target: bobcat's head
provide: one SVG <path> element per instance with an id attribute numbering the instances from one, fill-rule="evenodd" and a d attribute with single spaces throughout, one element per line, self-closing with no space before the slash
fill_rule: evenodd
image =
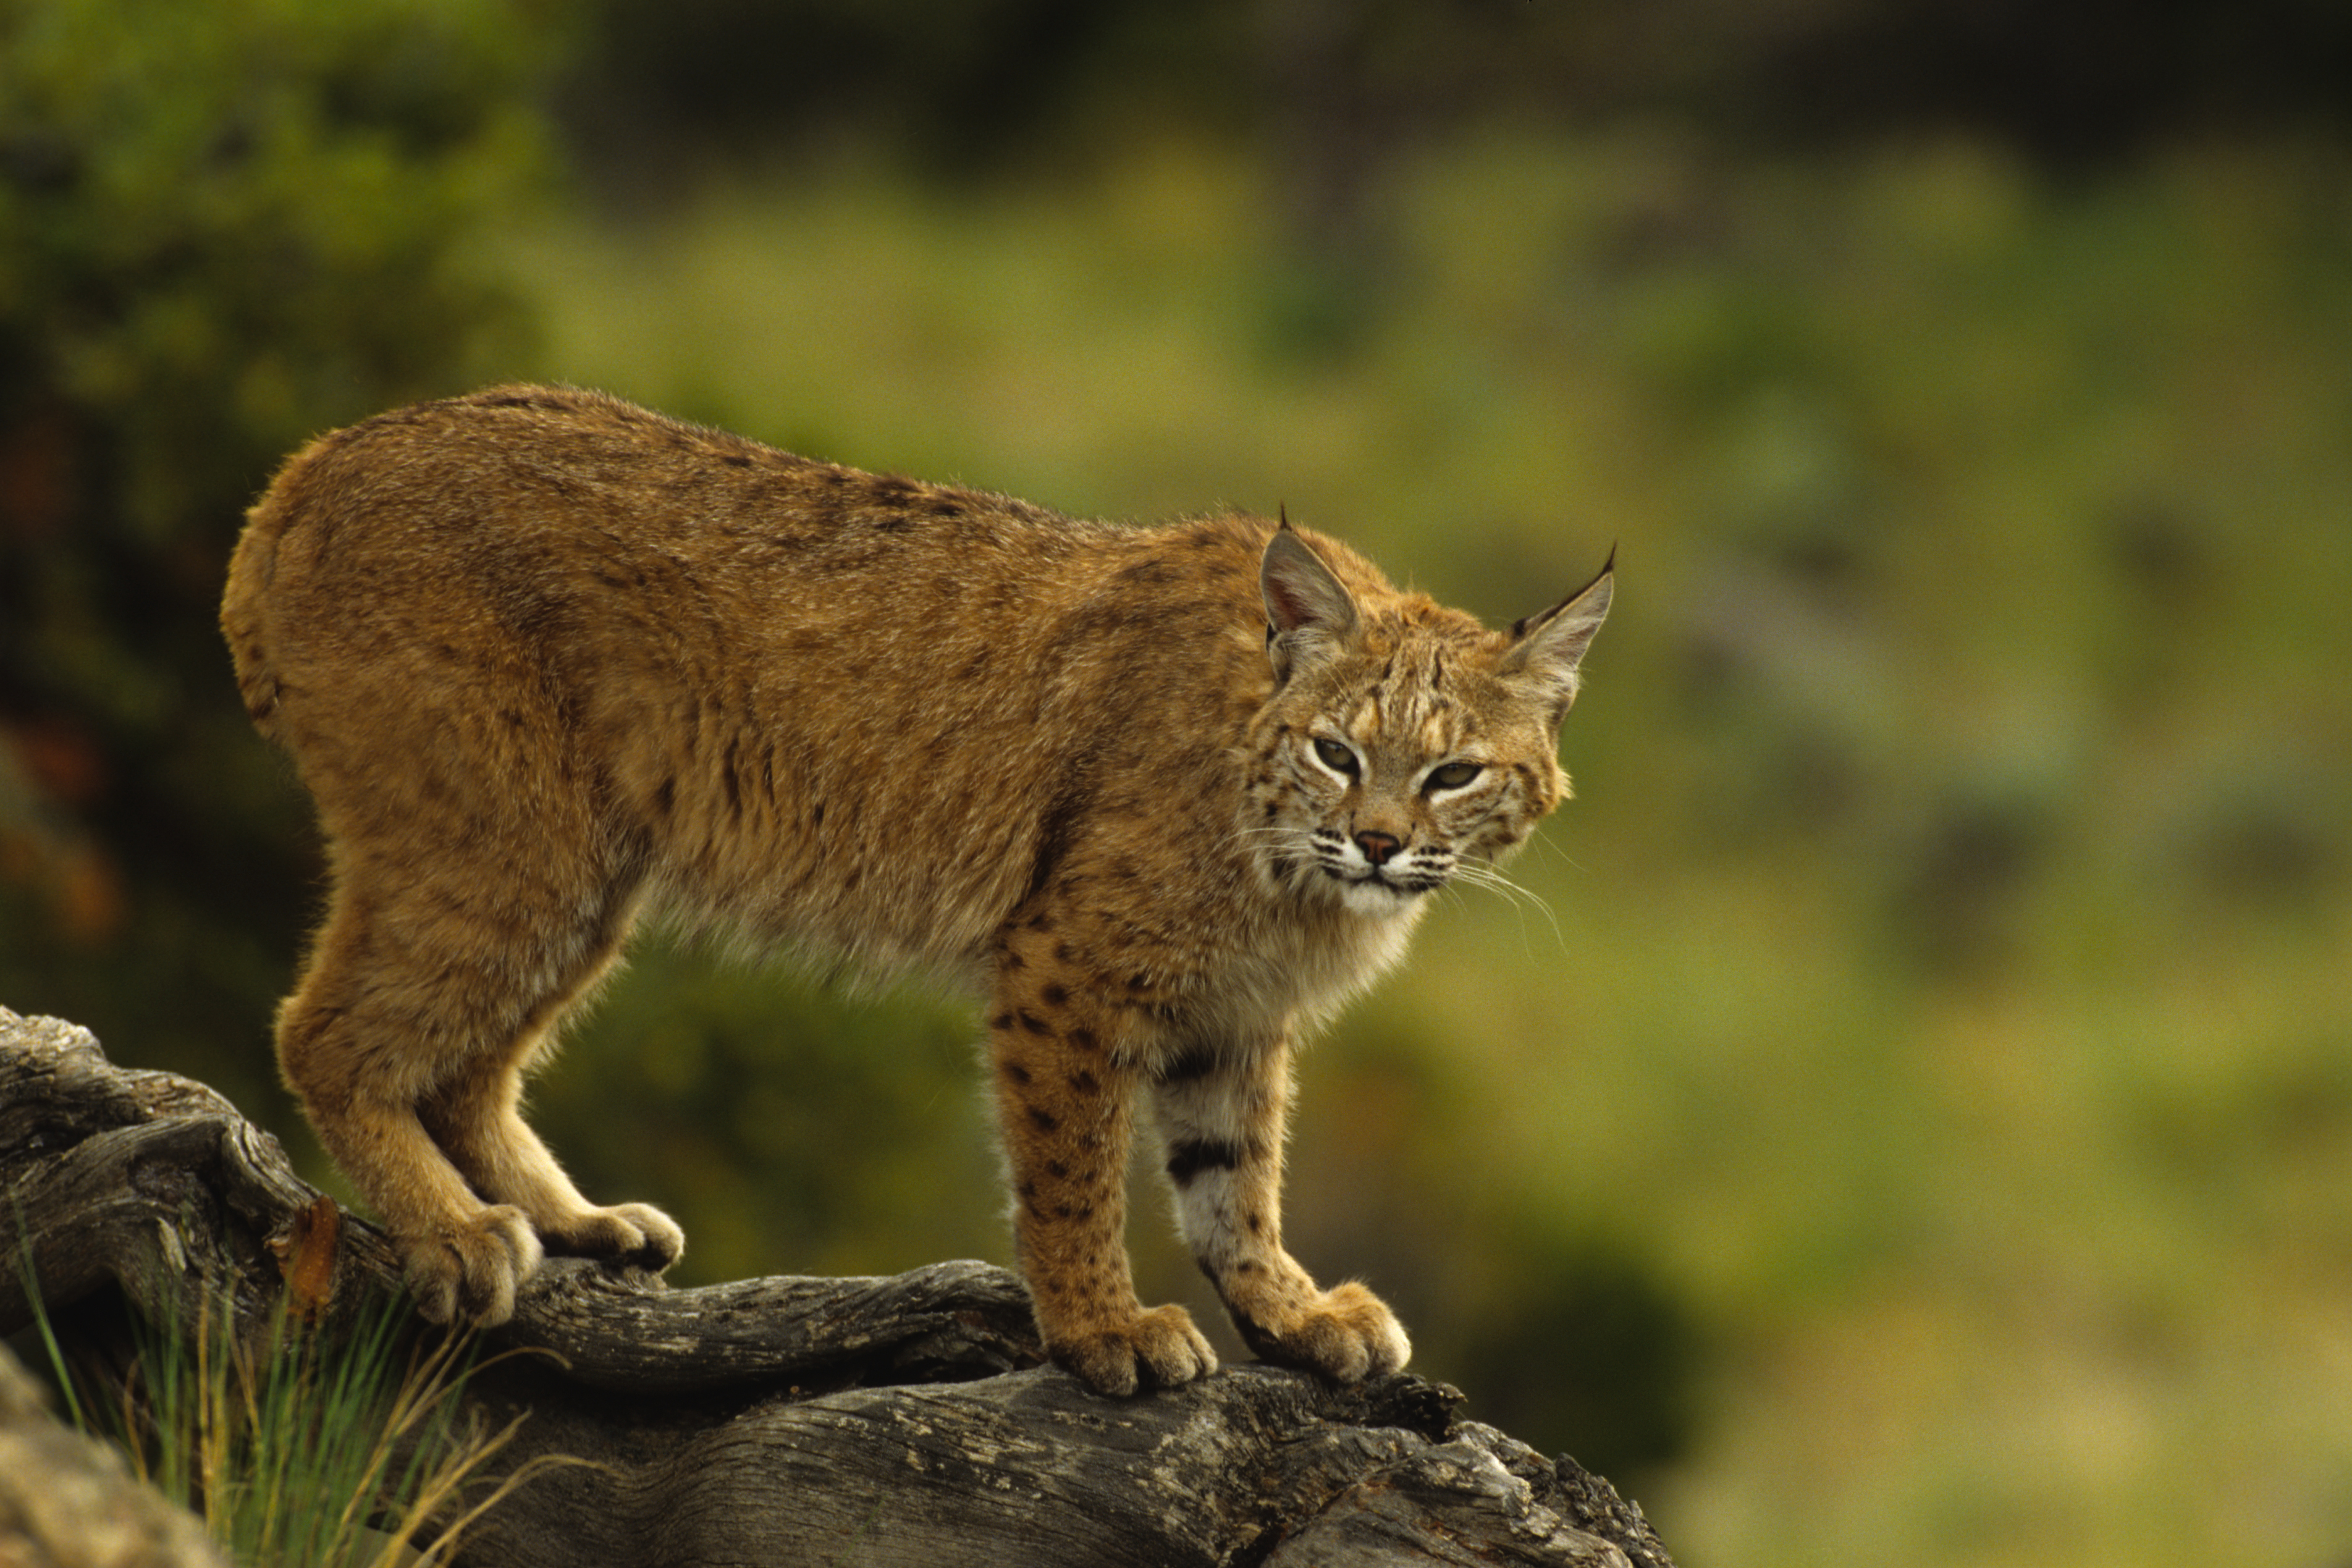
<path id="1" fill-rule="evenodd" d="M 1257 752 L 1249 791 L 1252 831 L 1263 863 L 1276 883 L 1308 897 L 1328 896 L 1369 917 L 1399 914 L 1471 862 L 1490 862 L 1514 849 L 1568 792 L 1555 755 L 1559 726 L 1579 690 L 1580 659 L 1610 607 L 1613 559 L 1587 587 L 1501 634 L 1423 596 L 1368 588 L 1354 595 L 1312 547 L 1286 523 L 1266 544 L 1260 574 L 1276 689 L 1252 726 Z"/>

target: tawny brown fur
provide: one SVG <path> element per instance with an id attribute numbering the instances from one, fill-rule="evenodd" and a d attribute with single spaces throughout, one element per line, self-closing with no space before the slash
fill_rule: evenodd
<path id="1" fill-rule="evenodd" d="M 1016 500 L 815 463 L 581 391 L 514 386 L 391 413 L 320 439 L 293 458 L 253 511 L 230 573 L 222 621 L 253 721 L 289 751 L 316 801 L 331 855 L 332 904 L 277 1029 L 282 1068 L 331 1152 L 397 1236 L 427 1315 L 499 1321 L 545 1248 L 663 1268 L 680 1254 L 679 1227 L 650 1206 L 587 1204 L 517 1113 L 521 1078 L 545 1056 L 562 1012 L 611 968 L 639 914 L 658 909 L 865 966 L 946 969 L 983 990 L 1020 1259 L 1055 1357 L 1104 1392 L 1185 1382 L 1215 1358 L 1182 1309 L 1139 1304 L 1123 1249 L 1124 1171 L 1139 1101 L 1162 1138 L 1181 1226 L 1246 1340 L 1261 1355 L 1348 1381 L 1402 1365 L 1410 1347 L 1392 1314 L 1359 1284 L 1321 1290 L 1281 1247 L 1278 1190 L 1292 1048 L 1301 1031 L 1395 960 L 1432 888 L 1515 847 L 1565 793 L 1554 738 L 1610 595 L 1609 577 L 1505 635 L 1388 584 L 1337 542 L 1244 515 L 1135 529 L 1065 519 Z"/>

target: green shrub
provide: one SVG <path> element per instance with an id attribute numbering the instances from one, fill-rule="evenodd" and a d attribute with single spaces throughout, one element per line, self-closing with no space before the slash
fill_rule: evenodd
<path id="1" fill-rule="evenodd" d="M 474 263 L 464 240 L 541 167 L 530 88 L 550 44 L 548 21 L 518 5 L 452 0 L 0 0 L 0 990 L 16 1007 L 69 1015 L 97 1026 L 142 1060 L 173 1059 L 248 1098 L 269 1000 L 283 988 L 313 863 L 283 771 L 237 711 L 215 622 L 221 575 L 245 507 L 288 448 L 331 424 L 467 381 L 519 313 Z"/>

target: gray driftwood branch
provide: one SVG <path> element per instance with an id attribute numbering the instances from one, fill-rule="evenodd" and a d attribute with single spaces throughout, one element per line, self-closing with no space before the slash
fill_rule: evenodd
<path id="1" fill-rule="evenodd" d="M 459 1561 L 487 1565 L 800 1563 L 1260 1565 L 1441 1563 L 1672 1565 L 1647 1523 L 1602 1480 L 1463 1416 L 1458 1392 L 1404 1374 L 1341 1391 L 1298 1373 L 1245 1365 L 1178 1391 L 1110 1402 L 1040 1363 L 1023 1286 L 1007 1271 L 974 1261 L 938 1264 L 891 1279 L 774 1279 L 681 1290 L 560 1261 L 542 1271 L 489 1348 L 536 1347 L 555 1354 L 503 1357 L 476 1372 L 463 1395 L 496 1426 L 528 1412 L 491 1479 L 549 1453 L 593 1461 L 540 1469 L 477 1525 Z M 398 1262 L 379 1231 L 356 1217 L 329 1226 L 331 1252 L 293 1238 L 319 1195 L 294 1175 L 279 1146 L 207 1088 L 171 1074 L 115 1068 L 86 1030 L 0 1011 L 0 1188 L 8 1202 L 9 1267 L 0 1280 L 0 1332 L 30 1321 L 19 1254 L 26 1249 L 54 1321 L 102 1341 L 124 1302 L 147 1321 L 194 1322 L 205 1301 L 232 1300 L 240 1330 L 256 1333 L 289 1290 L 316 1304 L 328 1331 L 360 1302 L 398 1289 Z"/>

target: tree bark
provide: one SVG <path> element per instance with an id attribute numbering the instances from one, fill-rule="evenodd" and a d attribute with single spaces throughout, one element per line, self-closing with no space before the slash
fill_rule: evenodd
<path id="1" fill-rule="evenodd" d="M 41 1390 L 5 1349 L 0 1345 L 0 1563 L 14 1568 L 224 1568 L 198 1521 L 132 1479 L 116 1451 L 61 1426 L 47 1412 Z"/>
<path id="2" fill-rule="evenodd" d="M 1351 1390 L 1256 1364 L 1132 1401 L 1104 1400 L 1042 1361 L 1018 1277 L 981 1262 L 940 1263 L 891 1279 L 772 1279 L 678 1290 L 574 1260 L 554 1260 L 527 1286 L 512 1322 L 485 1336 L 485 1349 L 552 1352 L 490 1359 L 466 1381 L 461 1397 L 494 1428 L 526 1416 L 490 1466 L 490 1482 L 546 1454 L 593 1462 L 541 1468 L 472 1527 L 456 1562 L 515 1568 L 744 1563 L 1317 1565 L 1435 1563 L 1672 1565 L 1641 1513 L 1600 1479 L 1462 1416 L 1458 1391 L 1402 1373 Z M 205 1086 L 165 1073 L 115 1068 L 86 1030 L 0 1011 L 0 1184 L 9 1196 L 10 1266 L 0 1279 L 0 1333 L 29 1323 L 27 1259 L 53 1323 L 103 1347 L 115 1297 L 148 1323 L 194 1323 L 228 1301 L 236 1331 L 257 1337 L 285 1301 L 331 1332 L 399 1285 L 398 1258 L 372 1224 L 341 1215 L 294 1174 L 278 1145 Z"/>

